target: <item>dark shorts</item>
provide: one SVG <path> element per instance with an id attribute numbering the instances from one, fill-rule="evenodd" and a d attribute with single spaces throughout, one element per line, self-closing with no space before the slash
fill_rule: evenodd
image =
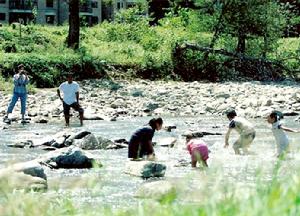
<path id="1" fill-rule="evenodd" d="M 63 103 L 64 115 L 65 115 L 69 116 L 70 114 L 70 108 L 72 107 L 74 110 L 80 112 L 78 113 L 83 113 L 84 111 L 82 107 L 76 102 L 72 103 L 74 104 L 69 105 L 64 102 Z"/>

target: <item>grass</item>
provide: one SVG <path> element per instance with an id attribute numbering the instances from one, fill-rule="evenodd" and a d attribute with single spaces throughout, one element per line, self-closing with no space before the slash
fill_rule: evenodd
<path id="1" fill-rule="evenodd" d="M 179 215 L 228 216 L 295 216 L 300 214 L 300 171 L 293 174 L 279 177 L 277 172 L 281 171 L 279 165 L 273 175 L 273 179 L 268 182 L 263 182 L 258 179 L 255 185 L 248 189 L 238 186 L 238 182 L 232 183 L 226 183 L 224 180 L 213 177 L 207 177 L 211 185 L 209 188 L 205 186 L 200 190 L 192 190 L 189 195 L 185 192 L 184 197 L 190 197 L 192 193 L 197 198 L 202 200 L 197 202 L 181 202 L 177 201 L 173 202 L 167 196 L 165 200 L 157 201 L 149 199 L 143 200 L 135 207 L 131 207 L 124 209 L 116 209 L 112 206 L 108 206 L 102 203 L 96 205 L 82 204 L 75 204 L 70 197 L 56 193 L 43 193 L 19 191 L 8 192 L 5 185 L 0 185 L 0 215 L 100 215 L 107 216 L 114 215 L 161 216 Z M 94 192 L 93 196 L 98 195 L 95 193 L 101 193 L 101 189 L 97 183 L 100 179 L 94 179 L 92 183 L 90 179 L 87 179 L 88 183 L 81 185 Z M 189 187 L 190 183 L 186 179 L 184 187 Z M 177 188 L 182 191 L 182 185 L 179 184 Z M 198 184 L 203 184 L 202 179 Z M 203 179 L 204 183 L 207 180 Z"/>

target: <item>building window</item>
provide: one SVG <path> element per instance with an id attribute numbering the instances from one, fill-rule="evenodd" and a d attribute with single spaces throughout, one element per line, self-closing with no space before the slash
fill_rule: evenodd
<path id="1" fill-rule="evenodd" d="M 6 17 L 6 14 L 4 13 L 0 13 L 0 21 L 5 21 Z"/>
<path id="2" fill-rule="evenodd" d="M 6 2 L 6 0 L 0 0 L 0 4 L 5 4 Z"/>
<path id="3" fill-rule="evenodd" d="M 53 15 L 46 15 L 46 23 L 49 24 L 54 24 L 55 18 L 55 16 Z"/>
<path id="4" fill-rule="evenodd" d="M 123 7 L 123 2 L 117 2 L 117 9 L 122 9 Z"/>
<path id="5" fill-rule="evenodd" d="M 53 0 L 46 0 L 46 7 L 53 8 L 54 3 Z"/>
<path id="6" fill-rule="evenodd" d="M 98 8 L 98 2 L 97 1 L 93 1 L 92 4 L 92 8 Z"/>

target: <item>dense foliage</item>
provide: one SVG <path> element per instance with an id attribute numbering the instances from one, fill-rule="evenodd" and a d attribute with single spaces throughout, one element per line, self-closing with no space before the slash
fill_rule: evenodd
<path id="1" fill-rule="evenodd" d="M 273 71 L 276 73 L 276 77 L 295 76 L 299 68 L 299 38 L 283 38 L 283 33 L 286 22 L 286 10 L 281 6 L 270 0 L 266 1 L 250 0 L 241 2 L 229 0 L 215 1 L 199 0 L 195 10 L 178 7 L 169 10 L 165 18 L 161 19 L 158 25 L 149 26 L 150 18 L 144 15 L 142 7 L 138 7 L 120 11 L 115 17 L 115 22 L 104 22 L 92 28 L 82 27 L 80 33 L 80 48 L 75 51 L 66 47 L 67 26 L 40 26 L 30 25 L 21 27 L 17 24 L 1 27 L 0 36 L 0 71 L 6 77 L 12 75 L 17 65 L 23 63 L 35 81 L 38 87 L 49 87 L 57 85 L 63 78 L 62 74 L 71 70 L 75 71 L 79 79 L 102 77 L 111 71 L 118 71 L 114 74 L 154 79 L 214 80 L 235 79 L 239 76 L 250 79 L 263 80 L 274 78 Z M 175 47 L 186 43 L 192 43 L 198 46 L 238 53 L 256 59 L 247 62 L 237 58 L 213 52 L 203 52 L 198 50 L 186 49 L 179 55 L 174 56 Z M 278 67 L 271 64 L 259 65 L 260 59 L 266 59 L 271 62 L 275 62 L 284 67 Z M 264 74 L 264 70 L 273 72 Z M 289 17 L 294 16 L 290 12 Z"/>

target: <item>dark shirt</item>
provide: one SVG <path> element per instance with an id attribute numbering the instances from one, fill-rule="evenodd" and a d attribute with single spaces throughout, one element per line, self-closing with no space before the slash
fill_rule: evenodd
<path id="1" fill-rule="evenodd" d="M 131 137 L 129 142 L 128 155 L 129 158 L 140 158 L 144 156 L 145 155 L 153 154 L 152 139 L 154 135 L 155 129 L 151 128 L 150 126 L 146 126 L 135 131 Z"/>
<path id="2" fill-rule="evenodd" d="M 155 130 L 153 129 L 149 126 L 145 126 L 145 127 L 139 129 L 135 131 L 131 137 L 130 142 L 142 142 L 142 143 L 146 142 L 151 141 L 154 135 Z"/>

